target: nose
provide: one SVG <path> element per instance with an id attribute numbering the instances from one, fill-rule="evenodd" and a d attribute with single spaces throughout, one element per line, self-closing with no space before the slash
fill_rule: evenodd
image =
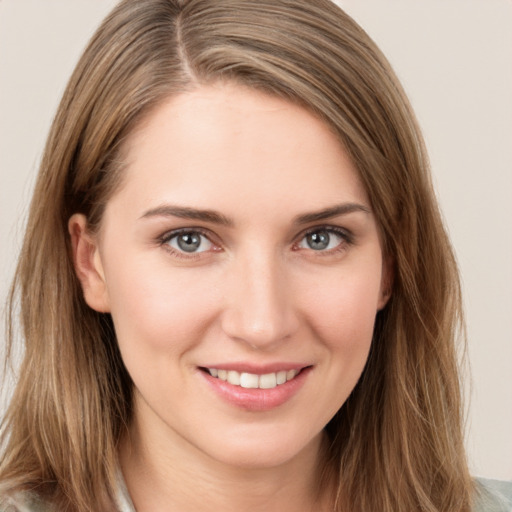
<path id="1" fill-rule="evenodd" d="M 275 255 L 259 253 L 243 258 L 239 258 L 230 269 L 229 276 L 226 281 L 225 296 L 225 305 L 222 315 L 222 331 L 231 338 L 242 342 L 256 350 L 272 350 L 284 341 L 288 339 L 297 331 L 299 324 L 298 314 L 294 304 L 292 287 L 284 266 Z"/>

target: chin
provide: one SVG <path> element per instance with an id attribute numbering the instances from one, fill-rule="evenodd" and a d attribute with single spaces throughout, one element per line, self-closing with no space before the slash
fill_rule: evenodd
<path id="1" fill-rule="evenodd" d="M 310 458 L 311 452 L 317 453 L 320 444 L 323 437 L 322 432 L 311 439 L 289 433 L 277 436 L 262 432 L 258 435 L 246 436 L 241 435 L 229 440 L 225 439 L 221 440 L 216 446 L 215 452 L 210 455 L 224 465 L 247 470 L 268 469 L 285 465 L 294 461 L 299 462 L 302 457 Z M 228 445 L 226 441 L 230 441 Z"/>

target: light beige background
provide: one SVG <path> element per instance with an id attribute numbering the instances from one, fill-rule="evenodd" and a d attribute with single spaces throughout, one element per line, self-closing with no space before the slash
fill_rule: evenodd
<path id="1" fill-rule="evenodd" d="M 459 260 L 463 279 L 469 338 L 469 354 L 472 370 L 472 395 L 467 443 L 473 474 L 512 480 L 512 4 L 511 0 L 339 0 L 340 4 L 360 23 L 382 48 L 402 80 L 416 110 L 429 147 L 438 194 Z M 0 0 L 0 300 L 3 304 L 12 274 L 35 174 L 48 128 L 67 79 L 85 43 L 101 19 L 115 2 L 111 0 Z"/>

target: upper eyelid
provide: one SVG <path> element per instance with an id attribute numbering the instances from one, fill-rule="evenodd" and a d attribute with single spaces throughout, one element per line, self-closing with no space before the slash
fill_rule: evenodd
<path id="1" fill-rule="evenodd" d="M 345 237 L 345 238 L 350 239 L 353 237 L 353 233 L 349 230 L 345 228 L 339 226 L 327 225 L 319 225 L 308 228 L 304 230 L 296 236 L 296 239 L 301 239 L 309 234 L 319 231 L 330 231 Z"/>
<path id="2" fill-rule="evenodd" d="M 323 225 L 318 225 L 310 227 L 302 231 L 304 232 L 301 233 L 305 233 L 305 234 L 317 231 L 325 230 L 326 231 L 331 231 L 349 233 L 349 232 L 350 231 L 345 228 L 340 226 L 329 225 L 321 224 Z"/>
<path id="3" fill-rule="evenodd" d="M 184 233 L 198 233 L 204 236 L 209 239 L 214 244 L 213 237 L 213 233 L 209 230 L 203 228 L 197 227 L 186 227 L 174 229 L 167 231 L 157 238 L 164 242 L 168 241 L 174 237 Z"/>

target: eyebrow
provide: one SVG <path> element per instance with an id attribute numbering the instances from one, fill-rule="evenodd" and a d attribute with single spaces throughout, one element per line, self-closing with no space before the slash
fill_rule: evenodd
<path id="1" fill-rule="evenodd" d="M 213 210 L 207 210 L 171 205 L 163 205 L 146 211 L 141 217 L 141 219 L 161 216 L 164 217 L 176 217 L 185 219 L 196 220 L 232 227 L 235 223 L 233 221 L 222 214 Z"/>
<path id="2" fill-rule="evenodd" d="M 343 203 L 336 205 L 320 210 L 320 211 L 302 214 L 295 217 L 293 222 L 296 224 L 306 224 L 312 222 L 320 221 L 341 215 L 344 215 L 356 212 L 362 212 L 368 214 L 372 213 L 368 207 L 358 203 Z"/>
<path id="3" fill-rule="evenodd" d="M 176 217 L 185 219 L 196 220 L 231 227 L 235 224 L 233 220 L 218 212 L 213 210 L 203 209 L 199 209 L 174 205 L 161 205 L 145 212 L 140 218 L 163 217 Z M 344 215 L 356 212 L 371 213 L 370 208 L 361 204 L 355 203 L 341 203 L 318 211 L 302 214 L 297 216 L 293 219 L 293 223 L 299 225 L 323 220 L 337 216 Z"/>

